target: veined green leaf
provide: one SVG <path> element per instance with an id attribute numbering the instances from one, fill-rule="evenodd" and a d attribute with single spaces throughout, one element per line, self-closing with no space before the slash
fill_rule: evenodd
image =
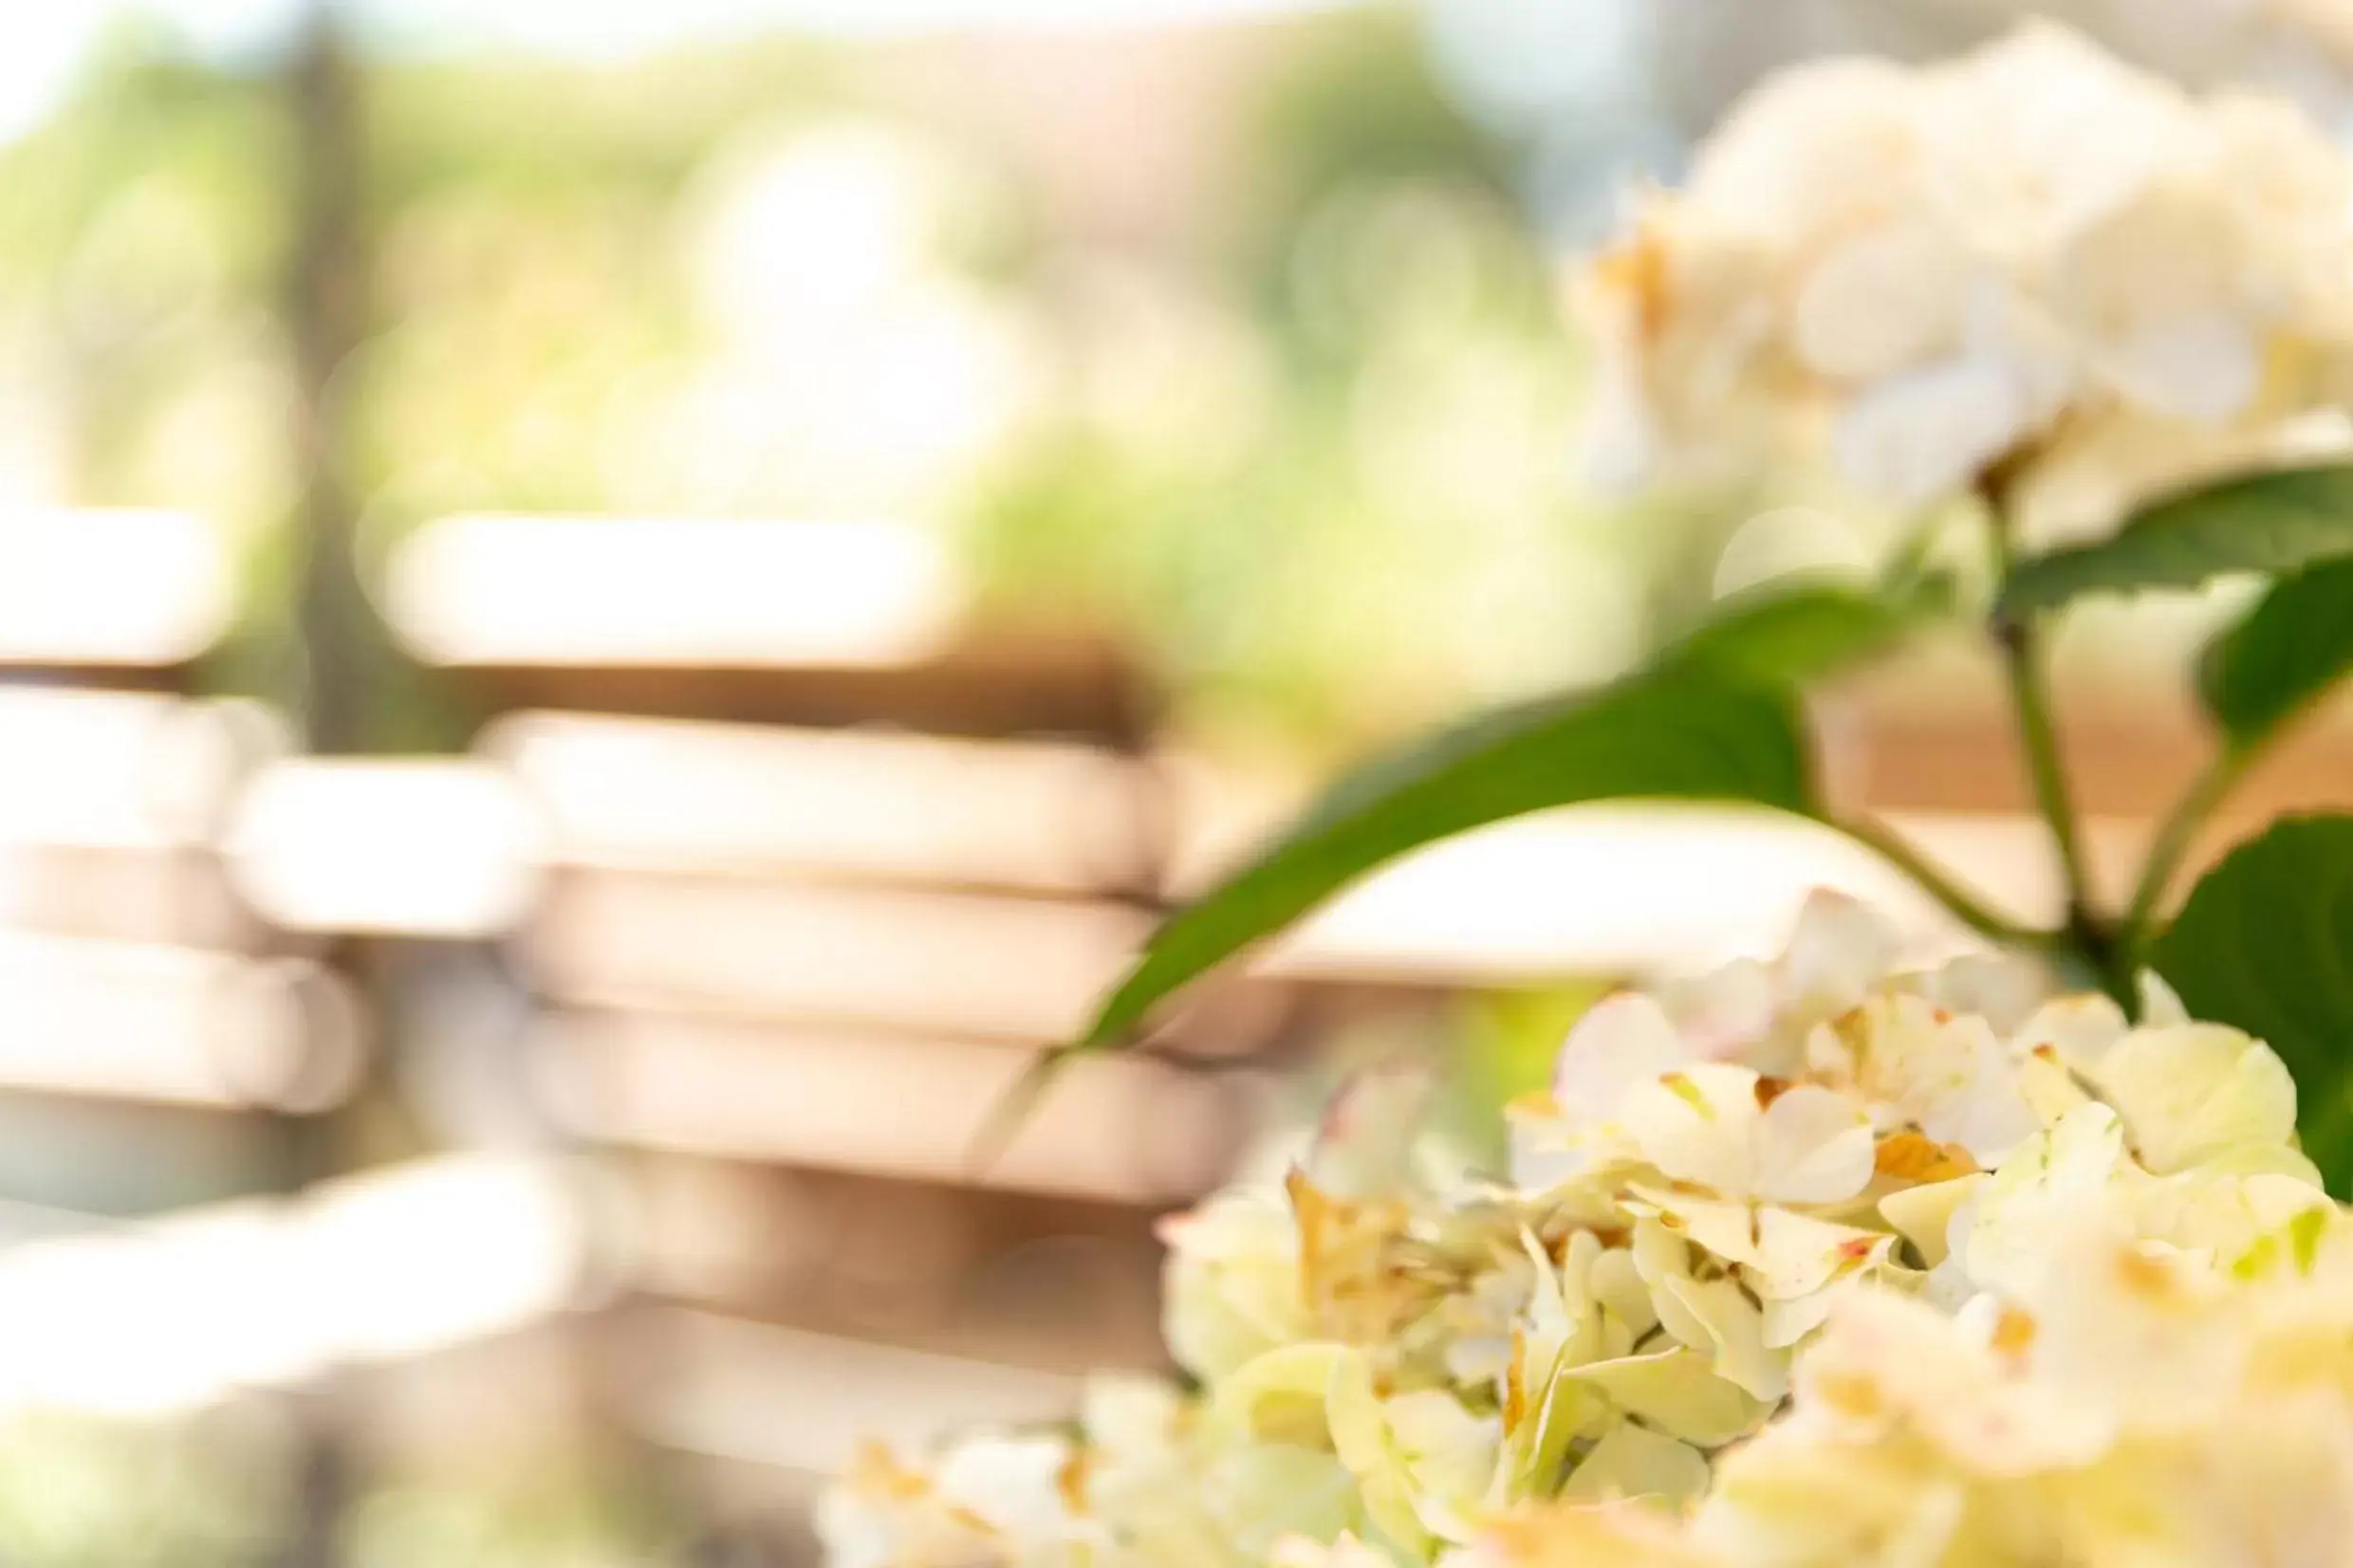
<path id="1" fill-rule="evenodd" d="M 1479 718 L 1346 778 L 1290 832 L 1236 876 L 1163 924 L 1089 1030 L 1085 1044 L 1102 1044 L 1129 1031 L 1156 1002 L 1258 939 L 1286 926 L 1372 868 L 1443 838 L 1529 812 L 1584 802 L 1643 798 L 1750 802 L 1805 814 L 1814 799 L 1793 696 L 1789 693 L 1679 667 L 1630 679 L 1600 692 L 1526 703 Z"/>
<path id="2" fill-rule="evenodd" d="M 1933 578 L 1898 594 L 1816 584 L 1750 595 L 1642 671 L 1602 688 L 1510 706 L 1454 727 L 1345 777 L 1290 829 L 1232 877 L 1164 923 L 1082 1038 L 1041 1054 L 997 1104 L 974 1141 L 973 1158 L 985 1164 L 1010 1136 L 1064 1061 L 1124 1038 L 1169 994 L 1285 926 L 1377 866 L 1435 840 L 1539 809 L 1606 800 L 1643 799 L 1748 803 L 1795 814 L 1820 815 L 1797 691 L 1803 683 L 1884 652 L 1951 605 L 1950 584 Z"/>
<path id="3" fill-rule="evenodd" d="M 2049 612 L 2085 594 L 2196 587 L 2224 575 L 2247 572 L 2282 574 L 2353 552 L 2353 466 L 2328 465 L 2242 475 L 2176 492 L 2140 509 L 2106 539 L 2029 558 L 2013 567 L 2001 604 L 2012 616 Z"/>
<path id="4" fill-rule="evenodd" d="M 2344 1196 L 2353 1174 L 2353 817 L 2318 816 L 2285 820 L 2233 852 L 2196 885 L 2175 922 L 2154 946 L 2155 965 L 2196 1017 L 2236 1026 L 2270 1043 L 2288 1065 L 2297 1084 L 2301 1140 L 2337 1195 Z"/>
<path id="5" fill-rule="evenodd" d="M 1364 873 L 1432 841 L 1511 817 L 1580 802 L 1632 799 L 1743 802 L 1808 816 L 1818 810 L 1795 689 L 1800 683 L 1884 651 L 1944 603 L 1936 593 L 1897 601 L 1848 588 L 1816 585 L 1748 599 L 1666 653 L 1649 669 L 1601 689 L 1515 704 L 1454 727 L 1343 778 L 1285 835 L 1232 878 L 1168 920 L 1101 1011 L 1081 1047 L 1104 1044 L 1131 1031 L 1158 1001 L 1250 945 L 1288 925 Z"/>
<path id="6" fill-rule="evenodd" d="M 2322 696 L 2353 669 L 2353 556 L 2313 564 L 2278 581 L 2250 612 L 2208 647 L 2197 671 L 2197 685 L 2202 701 L 2234 746 L 2254 747 Z"/>

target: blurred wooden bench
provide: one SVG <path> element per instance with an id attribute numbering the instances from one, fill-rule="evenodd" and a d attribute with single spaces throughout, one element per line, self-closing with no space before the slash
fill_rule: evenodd
<path id="1" fill-rule="evenodd" d="M 625 1172 L 637 1204 L 635 1298 L 615 1312 L 617 1365 L 639 1368 L 637 1413 L 663 1444 L 723 1462 L 744 1440 L 720 1429 L 824 1419 L 810 1389 L 792 1410 L 749 1410 L 751 1390 L 775 1396 L 768 1347 L 862 1340 L 873 1353 L 1059 1367 L 1158 1360 L 1154 1212 L 1214 1186 L 1252 1117 L 1233 1083 L 1137 1060 L 1083 1072 L 986 1171 L 968 1160 L 974 1131 L 1035 1048 L 1066 1036 L 1139 944 L 1161 895 L 1170 829 L 1165 782 L 1143 754 L 1158 711 L 1149 681 L 1101 635 L 997 630 L 971 603 L 927 534 L 889 525 L 477 518 L 431 525 L 396 553 L 385 581 L 395 633 L 491 717 L 471 763 L 502 772 L 537 824 L 535 890 L 503 952 L 537 1007 L 520 1048 L 530 1091 L 559 1131 Z M 1029 1281 L 1079 1286 L 1042 1300 Z"/>
<path id="2" fill-rule="evenodd" d="M 0 508 L 0 1196 L 64 1226 L 265 1188 L 276 1178 L 268 1118 L 333 1105 L 356 1076 L 362 1030 L 338 983 L 300 952 L 280 944 L 232 891 L 214 838 L 249 770 L 284 740 L 259 709 L 185 696 L 196 663 L 226 628 L 233 606 L 232 563 L 205 520 L 173 512 Z"/>
<path id="3" fill-rule="evenodd" d="M 230 624 L 235 599 L 232 566 L 212 523 L 191 513 L 156 509 L 18 507 L 0 507 L 0 672 L 13 678 L 143 690 L 184 690 L 197 660 L 215 644 Z"/>
<path id="4" fill-rule="evenodd" d="M 419 659 L 450 672 L 492 710 L 542 708 L 816 727 L 893 726 L 933 734 L 1077 736 L 1134 751 L 1150 739 L 1160 714 L 1156 693 L 1120 644 L 1095 628 L 993 625 L 979 618 L 936 534 L 917 526 L 875 522 L 486 516 L 454 517 L 428 525 L 398 550 L 387 575 L 386 608 L 399 637 Z"/>

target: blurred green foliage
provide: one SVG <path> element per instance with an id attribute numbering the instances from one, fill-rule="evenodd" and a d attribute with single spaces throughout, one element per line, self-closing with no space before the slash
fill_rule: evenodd
<path id="1" fill-rule="evenodd" d="M 285 504 L 283 339 L 271 310 L 287 231 L 290 120 L 271 95 L 253 83 L 167 58 L 136 34 L 122 36 L 96 66 L 87 85 L 57 117 L 0 155 L 0 388 L 5 388 L 13 486 L 46 485 L 85 503 L 196 507 L 242 525 Z"/>
<path id="2" fill-rule="evenodd" d="M 1399 9 L 1351 15 L 1272 74 L 1251 123 L 1251 156 L 1221 249 L 1181 278 L 1139 268 L 1125 286 L 1146 303 L 1072 347 L 1076 391 L 1036 428 L 980 496 L 976 540 L 1003 596 L 1044 602 L 1070 596 L 1106 605 L 1148 640 L 1198 712 L 1344 745 L 1439 710 L 1466 695 L 1553 676 L 1601 673 L 1630 654 L 1641 634 L 1637 560 L 1578 498 L 1570 447 L 1582 374 L 1554 311 L 1552 264 L 1513 202 L 1509 154 L 1447 102 L 1429 74 L 1412 14 Z M 1087 390 L 1117 381 L 1120 403 Z"/>
<path id="3" fill-rule="evenodd" d="M 467 1485 L 445 1480 L 391 1485 L 372 1495 L 351 1518 L 343 1543 L 350 1568 L 630 1568 L 676 1557 L 664 1526 L 623 1475 L 574 1467 L 550 1469 L 511 1479 L 497 1486 Z"/>
<path id="4" fill-rule="evenodd" d="M 15 1568 L 257 1568 L 287 1560 L 301 1470 L 294 1431 L 279 1407 L 264 1403 L 157 1419 L 24 1415 L 0 1424 L 0 1560 Z M 676 1544 L 638 1473 L 581 1451 L 564 1451 L 468 1474 L 395 1472 L 371 1488 L 343 1521 L 340 1549 L 353 1568 L 613 1568 L 666 1559 Z"/>
<path id="5" fill-rule="evenodd" d="M 225 1412 L 197 1421 L 157 1424 L 59 1416 L 21 1417 L 0 1425 L 0 1561 L 28 1568 L 256 1568 L 278 1559 L 291 1503 L 292 1457 L 282 1430 Z"/>
<path id="6" fill-rule="evenodd" d="M 987 600 L 1012 615 L 1073 617 L 1122 628 L 1163 671 L 1188 719 L 1335 747 L 1497 690 L 1609 672 L 1648 639 L 1651 584 L 1688 529 L 1663 513 L 1636 527 L 1580 495 L 1570 446 L 1583 373 L 1555 311 L 1553 266 L 1515 199 L 1514 157 L 1437 90 L 1408 7 L 1318 18 L 1266 34 L 1207 206 L 1148 244 L 1089 231 L 974 97 L 941 91 L 938 65 L 802 41 L 730 45 L 613 64 L 413 58 L 364 61 L 354 89 L 362 140 L 366 342 L 337 377 L 341 458 L 375 550 L 421 520 L 454 508 L 697 514 L 886 511 L 933 519 L 968 552 Z M 252 618 L 266 627 L 284 600 L 292 382 L 281 309 L 297 127 L 276 82 L 173 60 L 156 36 L 123 34 L 58 120 L 0 153 L 0 402 L 35 433 L 32 486 L 68 501 L 191 506 L 217 518 L 252 563 Z M 843 197 L 843 170 L 862 171 L 894 204 Z M 232 661 L 231 685 L 264 680 Z"/>

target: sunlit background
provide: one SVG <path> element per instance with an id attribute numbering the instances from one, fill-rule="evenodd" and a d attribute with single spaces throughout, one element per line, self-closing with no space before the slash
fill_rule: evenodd
<path id="1" fill-rule="evenodd" d="M 1347 1063 L 1418 1049 L 1446 1061 L 1473 1146 L 1585 999 L 1630 973 L 1769 945 L 1811 883 L 1904 897 L 1883 869 L 1822 837 L 1739 818 L 1588 812 L 1491 830 L 1377 876 L 1171 1022 L 1147 1052 L 1070 1074 L 997 1160 L 973 1163 L 973 1134 L 1034 1047 L 1068 1036 L 1151 923 L 1349 755 L 1475 701 L 1607 677 L 1730 593 L 1784 570 L 1874 563 L 1898 525 L 1812 475 L 1633 503 L 1589 485 L 1577 452 L 1586 360 L 1558 310 L 1560 272 L 1764 70 L 1837 46 L 1927 54 L 1983 37 L 2017 9 L 1985 0 L 53 0 L 0 12 L 0 1564 L 583 1567 L 811 1562 L 806 1501 L 861 1437 L 1062 1413 L 1084 1365 L 1158 1366 L 1155 1219 L 1266 1152 Z M 1827 704 L 1840 797 L 1881 809 L 2024 910 L 2052 901 L 1980 669 L 1941 652 Z M 2095 856 L 2121 864 L 2196 759 L 2170 662 L 2209 605 L 2083 625 L 2066 662 Z M 2345 125 L 2353 29 L 2342 7 L 2097 0 L 2058 9 L 2159 70 L 2257 81 Z M 2346 793 L 2353 741 L 2325 726 L 2241 797 L 2245 817 Z M 1900 900 L 1923 944 L 1952 936 Z"/>

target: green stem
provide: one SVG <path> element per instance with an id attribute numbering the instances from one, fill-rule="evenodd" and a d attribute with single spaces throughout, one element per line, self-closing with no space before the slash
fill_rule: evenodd
<path id="1" fill-rule="evenodd" d="M 2066 889 L 2066 932 L 2084 959 L 2106 975 L 2115 945 L 2113 933 L 2103 927 L 2096 908 L 2075 809 L 2060 756 L 2046 666 L 2046 650 L 2029 618 L 1997 612 L 1992 630 L 2002 659 L 2037 807 L 2051 835 Z M 2015 562 L 2008 512 L 2002 504 L 2002 483 L 1996 478 L 1985 486 L 1999 587 L 2006 586 Z"/>
<path id="2" fill-rule="evenodd" d="M 2242 777 L 2254 757 L 2253 749 L 2231 744 L 2221 750 L 2173 808 L 2154 839 L 2133 897 L 2120 932 L 2119 954 L 2123 963 L 2138 964 L 2161 903 L 2199 828 Z"/>
<path id="3" fill-rule="evenodd" d="M 1972 930 L 2000 944 L 2029 947 L 2049 947 L 2058 939 L 2056 933 L 2038 931 L 2006 918 L 1960 885 L 1952 876 L 1882 823 L 1869 819 L 1834 823 L 1845 835 L 1868 847 L 1908 876 Z"/>
<path id="4" fill-rule="evenodd" d="M 2022 623 L 2011 622 L 1996 628 L 2037 805 L 2050 829 L 2065 881 L 2070 918 L 2090 915 L 2093 906 L 2076 816 L 2058 750 L 2056 733 L 2039 643 Z"/>

